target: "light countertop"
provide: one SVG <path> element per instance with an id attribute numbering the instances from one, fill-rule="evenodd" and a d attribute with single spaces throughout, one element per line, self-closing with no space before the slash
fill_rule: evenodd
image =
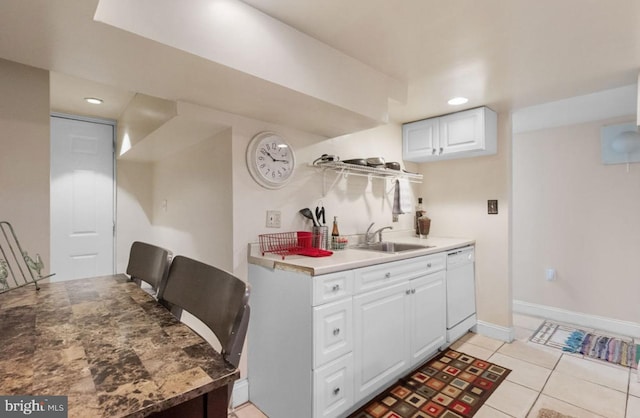
<path id="1" fill-rule="evenodd" d="M 400 260 L 437 253 L 474 244 L 475 240 L 467 238 L 437 237 L 420 238 L 406 235 L 398 235 L 391 237 L 384 236 L 384 241 L 418 244 L 433 247 L 396 253 L 385 253 L 348 247 L 342 250 L 335 250 L 331 256 L 325 257 L 310 257 L 298 255 L 287 255 L 283 260 L 281 255 L 268 253 L 262 254 L 258 243 L 249 243 L 248 256 L 248 263 L 274 269 L 290 270 L 304 272 L 314 276 Z"/>

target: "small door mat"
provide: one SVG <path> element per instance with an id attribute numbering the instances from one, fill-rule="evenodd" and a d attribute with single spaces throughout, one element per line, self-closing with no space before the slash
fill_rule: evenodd
<path id="1" fill-rule="evenodd" d="M 545 320 L 535 333 L 531 336 L 530 341 L 539 344 L 559 349 L 567 352 L 581 354 L 585 356 L 636 369 L 640 358 L 640 345 L 634 343 L 633 338 L 620 338 L 592 332 L 579 328 L 554 322 L 554 321 Z"/>
<path id="2" fill-rule="evenodd" d="M 363 407 L 350 416 L 350 418 L 464 418 L 472 417 L 507 376 L 511 370 L 454 350 L 447 350 L 408 374 Z"/>

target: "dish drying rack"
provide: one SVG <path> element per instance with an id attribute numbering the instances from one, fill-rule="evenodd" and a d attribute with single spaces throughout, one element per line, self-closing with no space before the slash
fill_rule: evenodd
<path id="1" fill-rule="evenodd" d="M 0 221 L 0 294 L 32 283 L 35 284 L 35 289 L 39 290 L 38 281 L 55 275 L 51 274 L 42 277 L 41 272 L 45 265 L 37 253 L 34 261 L 27 252 L 23 250 L 12 226 L 9 222 L 4 221 Z"/>
<path id="2" fill-rule="evenodd" d="M 313 257 L 320 257 L 333 255 L 332 251 L 325 250 L 313 247 L 313 243 L 318 242 L 319 236 L 307 231 L 299 231 L 295 232 L 273 233 L 259 235 L 259 243 L 261 252 L 263 256 L 267 253 L 272 253 L 280 255 L 283 261 L 287 255 L 301 255 Z"/>
<path id="3" fill-rule="evenodd" d="M 341 161 L 328 161 L 324 162 L 319 162 L 311 165 L 314 167 L 322 169 L 323 173 L 323 195 L 325 195 L 334 188 L 338 181 L 342 178 L 346 178 L 350 175 L 361 176 L 372 178 L 390 179 L 393 180 L 401 178 L 407 179 L 411 182 L 417 183 L 421 183 L 423 179 L 423 174 L 406 172 L 401 170 L 395 170 L 383 167 L 375 167 L 353 164 L 345 163 Z M 326 173 L 328 169 L 337 173 L 335 178 L 328 188 L 326 184 Z"/>

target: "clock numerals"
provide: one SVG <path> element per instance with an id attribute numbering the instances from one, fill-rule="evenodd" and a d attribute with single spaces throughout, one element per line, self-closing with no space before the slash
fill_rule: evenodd
<path id="1" fill-rule="evenodd" d="M 256 181 L 264 187 L 273 189 L 282 187 L 289 181 L 293 173 L 295 165 L 295 156 L 293 150 L 280 136 L 271 132 L 265 132 L 255 136 L 247 149 L 247 162 L 250 173 Z"/>

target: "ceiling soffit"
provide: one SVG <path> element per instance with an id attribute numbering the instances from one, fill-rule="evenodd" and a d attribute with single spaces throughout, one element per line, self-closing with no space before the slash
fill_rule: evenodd
<path id="1" fill-rule="evenodd" d="M 187 8 L 180 1 L 166 0 L 145 0 L 133 2 L 125 0 L 100 0 L 95 15 L 96 20 L 143 37 L 197 56 L 286 89 L 372 121 L 371 126 L 386 122 L 388 118 L 388 99 L 402 102 L 406 101 L 406 84 L 390 77 L 323 43 L 239 1 L 233 0 L 192 0 Z M 184 22 L 190 22 L 186 28 Z"/>

